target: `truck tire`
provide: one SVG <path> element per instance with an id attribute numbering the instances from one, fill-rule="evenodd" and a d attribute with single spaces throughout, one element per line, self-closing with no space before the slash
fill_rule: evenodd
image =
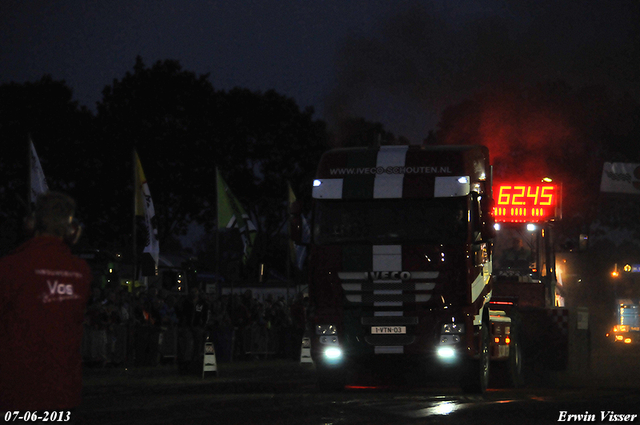
<path id="1" fill-rule="evenodd" d="M 346 383 L 345 371 L 339 367 L 333 367 L 318 363 L 316 366 L 316 379 L 317 389 L 322 392 L 335 392 L 342 391 Z"/>
<path id="2" fill-rule="evenodd" d="M 491 376 L 491 383 L 493 387 L 506 388 L 518 388 L 524 386 L 523 354 L 522 345 L 520 341 L 520 335 L 522 323 L 519 313 L 514 309 L 510 314 L 511 320 L 510 337 L 511 341 L 509 351 L 509 358 L 505 361 L 497 361 L 492 363 Z"/>
<path id="3" fill-rule="evenodd" d="M 522 347 L 519 341 L 518 334 L 512 340 L 510 351 L 509 364 L 509 386 L 513 388 L 521 388 L 524 384 L 523 359 Z"/>
<path id="4" fill-rule="evenodd" d="M 489 349 L 490 341 L 488 319 L 483 321 L 480 333 L 480 353 L 478 358 L 467 359 L 461 382 L 462 389 L 465 393 L 474 394 L 483 394 L 487 389 L 489 382 L 490 360 L 490 354 Z"/>
<path id="5" fill-rule="evenodd" d="M 509 361 L 509 386 L 513 388 L 518 388 L 523 386 L 525 382 L 524 378 L 523 359 L 524 359 L 521 341 L 521 331 L 522 321 L 517 310 L 514 310 L 511 315 L 512 321 L 511 336 L 511 343 Z"/>

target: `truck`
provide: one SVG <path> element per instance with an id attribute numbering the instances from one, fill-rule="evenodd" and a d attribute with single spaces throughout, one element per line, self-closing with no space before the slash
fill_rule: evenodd
<path id="1" fill-rule="evenodd" d="M 612 341 L 617 344 L 636 344 L 640 343 L 640 305 L 637 300 L 629 299 L 617 299 L 616 323 L 609 334 Z"/>
<path id="2" fill-rule="evenodd" d="M 493 246 L 493 274 L 491 307 L 505 310 L 517 324 L 514 328 L 518 333 L 516 349 L 521 352 L 516 357 L 520 362 L 519 368 L 523 370 L 518 376 L 519 383 L 524 383 L 524 368 L 531 379 L 533 375 L 542 375 L 542 371 L 564 371 L 569 365 L 569 310 L 565 305 L 566 290 L 561 273 L 557 271 L 555 225 L 562 217 L 562 185 L 554 183 L 550 178 L 543 177 L 523 181 L 521 177 L 494 182 L 495 203 L 494 216 L 497 231 Z"/>
<path id="3" fill-rule="evenodd" d="M 519 312 L 519 296 L 509 297 L 508 289 L 492 302 L 494 281 L 493 268 L 496 205 L 493 194 L 492 168 L 487 147 L 474 146 L 383 146 L 375 148 L 340 148 L 326 151 L 321 158 L 313 181 L 308 266 L 310 349 L 320 389 L 343 389 L 348 372 L 356 367 L 383 368 L 398 364 L 442 370 L 468 393 L 483 393 L 494 379 L 514 387 L 523 383 L 521 336 L 522 317 Z M 301 205 L 291 206 L 291 238 L 302 244 Z M 547 299 L 545 285 L 537 285 L 541 299 Z"/>

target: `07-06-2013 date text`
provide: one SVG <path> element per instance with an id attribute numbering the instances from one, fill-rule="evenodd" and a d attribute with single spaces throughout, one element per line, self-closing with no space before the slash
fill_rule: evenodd
<path id="1" fill-rule="evenodd" d="M 4 413 L 4 422 L 11 422 L 21 421 L 26 422 L 34 422 L 38 421 L 47 422 L 66 422 L 71 420 L 71 411 L 8 411 Z"/>

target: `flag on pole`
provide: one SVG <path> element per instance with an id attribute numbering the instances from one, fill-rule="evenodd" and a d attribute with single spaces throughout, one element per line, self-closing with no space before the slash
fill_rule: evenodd
<path id="1" fill-rule="evenodd" d="M 222 178 L 218 169 L 216 167 L 217 191 L 217 213 L 218 229 L 224 227 L 229 228 L 238 227 L 244 248 L 243 257 L 244 264 L 249 259 L 255 238 L 256 234 L 256 228 L 242 206 L 233 195 Z"/>
<path id="2" fill-rule="evenodd" d="M 603 170 L 601 182 L 601 192 L 624 193 L 638 195 L 640 195 L 640 164 L 636 163 L 615 163 L 605 162 L 603 166 Z"/>
<path id="3" fill-rule="evenodd" d="M 37 154 L 33 143 L 31 139 L 29 139 L 30 149 L 30 186 L 31 184 L 29 200 L 31 204 L 35 203 L 37 196 L 48 191 L 49 190 L 39 158 Z"/>
<path id="4" fill-rule="evenodd" d="M 155 262 L 156 268 L 159 260 L 159 248 L 157 226 L 154 207 L 147 182 L 137 152 L 135 152 L 136 168 L 136 195 L 135 212 L 136 216 L 143 216 L 147 231 L 146 243 L 142 253 L 149 253 Z"/>
<path id="5" fill-rule="evenodd" d="M 303 245 L 298 245 L 291 241 L 290 242 L 290 248 L 292 260 L 296 265 L 299 270 L 303 270 L 304 262 L 307 256 L 307 246 Z M 302 242 L 308 243 L 310 239 L 310 227 L 306 219 L 303 214 L 301 217 L 302 221 Z M 288 182 L 289 200 L 289 208 L 296 201 L 296 197 L 289 183 Z"/>

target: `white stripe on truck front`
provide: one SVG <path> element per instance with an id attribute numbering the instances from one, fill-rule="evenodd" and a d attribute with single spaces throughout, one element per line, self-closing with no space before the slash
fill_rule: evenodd
<path id="1" fill-rule="evenodd" d="M 402 245 L 373 245 L 373 261 L 372 265 L 373 271 L 398 271 L 402 270 Z M 374 354 L 404 354 L 404 346 L 400 345 L 398 346 L 374 346 Z M 386 302 L 374 302 L 374 307 L 403 307 L 403 301 L 388 301 Z M 373 295 L 382 295 L 388 291 L 374 290 Z M 378 183 L 379 179 L 383 181 L 386 179 L 381 179 L 377 175 L 374 183 Z M 400 198 L 402 193 L 402 179 L 400 182 Z M 394 294 L 402 295 L 402 291 L 394 291 Z M 393 280 L 393 282 L 401 283 L 401 280 Z M 376 188 L 381 186 L 374 186 L 374 198 Z"/>
<path id="2" fill-rule="evenodd" d="M 404 174 L 388 174 L 377 174 L 374 179 L 373 198 L 402 198 L 404 178 Z M 406 160 L 406 154 L 409 146 L 402 147 L 394 146 L 383 146 L 378 153 L 376 167 L 381 167 L 386 170 L 389 167 L 404 167 Z"/>
<path id="3" fill-rule="evenodd" d="M 373 271 L 398 271 L 402 270 L 402 249 L 401 245 L 375 245 L 372 247 L 373 261 L 372 265 Z M 401 307 L 403 303 L 400 301 L 380 301 L 373 303 L 374 307 Z M 374 289 L 373 294 L 376 295 L 390 295 L 392 292 L 377 290 Z M 390 280 L 386 282 L 392 283 L 395 282 L 400 284 L 401 280 Z M 401 295 L 403 291 L 394 291 L 392 294 Z"/>
<path id="4" fill-rule="evenodd" d="M 402 245 L 375 245 L 372 247 L 373 259 L 373 271 L 402 271 Z"/>
<path id="5" fill-rule="evenodd" d="M 312 190 L 312 194 L 313 198 L 322 199 L 342 199 L 343 179 L 321 179 L 315 181 Z"/>
<path id="6" fill-rule="evenodd" d="M 434 188 L 434 197 L 442 197 L 465 196 L 470 193 L 470 189 L 469 178 L 465 176 L 443 176 L 435 177 Z"/>

